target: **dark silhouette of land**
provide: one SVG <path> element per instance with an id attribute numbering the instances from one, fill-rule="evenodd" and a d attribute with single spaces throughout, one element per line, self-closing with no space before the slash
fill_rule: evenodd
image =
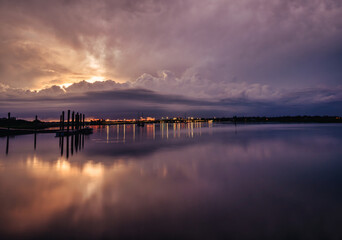
<path id="1" fill-rule="evenodd" d="M 54 132 L 53 128 L 58 128 L 59 124 L 58 122 L 47 122 L 39 121 L 33 120 L 35 121 L 30 121 L 19 119 L 12 118 L 10 119 L 4 118 L 0 118 L 0 136 L 12 135 L 25 134 L 39 133 Z"/>
<path id="2" fill-rule="evenodd" d="M 305 115 L 303 116 L 290 116 L 268 117 L 238 117 L 236 116 L 232 118 L 217 118 L 213 120 L 216 122 L 226 122 L 247 123 L 342 123 L 342 117 L 338 116 L 309 116 Z"/>
<path id="3" fill-rule="evenodd" d="M 23 129 L 44 129 L 52 127 L 57 127 L 59 126 L 59 122 L 44 122 L 39 120 L 37 121 L 30 121 L 19 119 L 14 119 L 14 118 L 9 120 L 6 118 L 0 118 L 0 127 L 3 128 Z"/>

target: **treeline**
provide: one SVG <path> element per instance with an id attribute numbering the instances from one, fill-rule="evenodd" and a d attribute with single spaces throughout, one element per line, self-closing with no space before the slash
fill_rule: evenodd
<path id="1" fill-rule="evenodd" d="M 272 122 L 277 123 L 275 122 L 290 123 L 342 123 L 342 118 L 338 116 L 309 116 L 306 115 L 302 116 L 290 116 L 268 117 L 251 117 L 237 116 L 230 118 L 218 118 L 212 119 L 216 122 L 222 122 L 251 123 L 265 123 Z"/>
<path id="2" fill-rule="evenodd" d="M 7 119 L 9 118 L 0 118 L 0 127 L 3 128 L 7 128 L 26 129 L 41 129 L 58 126 L 58 123 L 48 122 L 43 122 L 39 120 L 36 120 L 30 121 L 19 119 L 13 118 Z"/>

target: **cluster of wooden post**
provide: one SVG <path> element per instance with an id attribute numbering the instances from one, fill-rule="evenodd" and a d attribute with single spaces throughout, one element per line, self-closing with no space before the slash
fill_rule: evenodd
<path id="1" fill-rule="evenodd" d="M 72 131 L 77 130 L 79 130 L 85 127 L 85 114 L 79 113 L 77 111 L 76 115 L 74 111 L 73 111 L 70 117 L 70 111 L 69 109 L 67 113 L 67 117 L 66 121 L 65 120 L 65 115 L 64 110 L 60 116 L 60 130 L 64 130 L 65 128 L 65 122 L 66 122 L 66 128 L 68 132 L 71 128 Z"/>

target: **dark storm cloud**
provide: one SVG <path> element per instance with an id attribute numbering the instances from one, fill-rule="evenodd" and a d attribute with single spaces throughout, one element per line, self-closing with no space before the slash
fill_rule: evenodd
<path id="1" fill-rule="evenodd" d="M 290 115 L 339 115 L 342 111 L 342 93 L 341 89 L 308 89 L 304 91 L 285 93 L 280 97 L 267 99 L 252 99 L 244 96 L 220 99 L 195 97 L 184 97 L 183 95 L 167 94 L 161 94 L 157 92 L 144 89 L 128 88 L 112 81 L 108 81 L 101 83 L 78 83 L 63 89 L 59 87 L 55 86 L 40 92 L 12 90 L 11 95 L 1 95 L 0 100 L 1 109 L 0 114 L 5 116 L 8 111 L 20 117 L 33 117 L 36 113 L 42 118 L 57 118 L 56 114 L 62 110 L 71 109 L 85 113 L 89 116 L 93 116 L 107 118 L 134 118 L 143 112 L 145 116 L 151 116 L 158 117 L 167 116 L 171 117 L 182 116 L 209 117 L 218 117 L 238 115 L 265 115 L 269 116 Z M 91 89 L 92 85 L 97 86 L 86 92 L 73 90 L 77 86 L 87 86 L 86 89 Z M 100 90 L 99 85 L 107 88 L 112 85 L 112 90 Z"/>

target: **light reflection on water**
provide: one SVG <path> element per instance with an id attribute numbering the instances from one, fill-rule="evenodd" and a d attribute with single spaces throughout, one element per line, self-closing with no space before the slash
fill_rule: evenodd
<path id="1" fill-rule="evenodd" d="M 140 127 L 134 125 L 94 126 L 94 134 L 71 140 L 66 138 L 62 141 L 50 134 L 36 136 L 36 147 L 34 148 L 34 135 L 10 137 L 8 147 L 6 138 L 0 138 L 0 195 L 0 239 L 15 238 L 133 238 L 193 238 L 211 239 L 226 238 L 249 239 L 262 238 L 275 239 L 341 239 L 340 218 L 342 211 L 342 148 L 342 126 L 305 124 L 277 125 L 216 125 L 201 123 L 165 124 L 150 124 Z"/>

